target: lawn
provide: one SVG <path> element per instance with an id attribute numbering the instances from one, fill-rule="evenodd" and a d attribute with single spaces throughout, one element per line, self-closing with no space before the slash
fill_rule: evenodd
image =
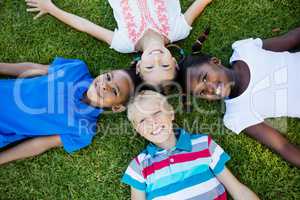
<path id="1" fill-rule="evenodd" d="M 52 150 L 38 157 L 5 165 L 0 167 L 0 199 L 84 199 L 105 199 L 110 200 L 129 199 L 129 188 L 120 183 L 120 179 L 130 160 L 145 147 L 146 142 L 135 134 L 127 120 L 126 115 L 122 114 L 105 114 L 100 117 L 98 131 L 92 145 L 72 155 L 68 155 L 61 149 Z M 11 62 L 30 61 L 42 63 L 50 63 L 55 56 L 61 56 L 69 58 L 79 58 L 85 60 L 94 76 L 105 70 L 121 68 L 127 68 L 134 55 L 120 54 L 112 50 L 105 44 L 85 34 L 78 32 L 59 22 L 50 16 L 45 16 L 38 20 L 33 20 L 33 15 L 26 12 L 26 7 L 23 0 L 0 0 L 0 62 Z M 237 177 L 257 193 L 264 200 L 300 200 L 300 170 L 291 166 L 266 148 L 243 134 L 237 136 L 233 134 L 222 125 L 222 116 L 225 110 L 222 102 L 210 103 L 203 101 L 198 101 L 202 112 L 193 111 L 189 113 L 178 112 L 176 118 L 177 126 L 183 127 L 191 132 L 212 134 L 214 139 L 233 157 L 228 166 Z M 187 50 L 198 35 L 210 24 L 211 32 L 203 50 L 217 56 L 227 65 L 231 52 L 231 44 L 237 40 L 250 37 L 257 37 L 266 38 L 282 34 L 300 25 L 300 0 L 215 0 L 193 25 L 193 31 L 187 40 L 178 43 Z M 55 0 L 56 4 L 66 10 L 87 18 L 98 24 L 113 30 L 116 25 L 113 18 L 112 12 L 106 0 Z M 300 120 L 283 118 L 269 121 L 284 132 L 285 136 L 296 145 L 300 146 Z M 182 0 L 182 10 L 186 9 L 193 0 Z"/>

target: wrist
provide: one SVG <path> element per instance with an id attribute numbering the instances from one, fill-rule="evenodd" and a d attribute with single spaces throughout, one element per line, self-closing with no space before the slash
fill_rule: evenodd
<path id="1" fill-rule="evenodd" d="M 50 4 L 49 2 L 49 6 L 48 4 L 44 10 L 48 13 L 50 14 L 56 9 L 58 8 L 54 5 L 56 4 L 54 4 L 51 2 Z"/>
<path id="2" fill-rule="evenodd" d="M 203 1 L 207 4 L 211 3 L 213 1 L 211 0 L 201 0 Z"/>

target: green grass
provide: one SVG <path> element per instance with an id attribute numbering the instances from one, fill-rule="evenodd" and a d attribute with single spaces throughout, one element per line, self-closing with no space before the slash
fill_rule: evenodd
<path id="1" fill-rule="evenodd" d="M 35 158 L 17 162 L 0 167 L 0 199 L 109 199 L 129 199 L 129 187 L 120 184 L 120 179 L 130 160 L 145 146 L 146 142 L 135 134 L 126 119 L 125 113 L 114 115 L 103 115 L 99 121 L 99 131 L 92 145 L 73 155 L 68 155 L 61 149 L 53 150 Z M 50 63 L 55 56 L 62 56 L 70 58 L 80 58 L 87 62 L 91 71 L 95 76 L 102 70 L 125 68 L 132 59 L 132 55 L 121 54 L 109 49 L 107 45 L 85 34 L 77 32 L 49 16 L 45 16 L 38 20 L 34 21 L 31 14 L 26 13 L 25 2 L 17 0 L 0 0 L 0 62 L 32 61 L 43 63 Z M 177 113 L 176 125 L 187 128 L 190 132 L 200 132 L 211 133 L 215 139 L 232 157 L 228 166 L 239 179 L 255 191 L 263 200 L 300 200 L 300 170 L 293 167 L 260 144 L 244 135 L 236 136 L 222 126 L 222 114 L 223 107 L 221 103 L 208 103 L 200 100 L 201 107 L 205 112 Z M 227 65 L 231 52 L 231 44 L 236 40 L 249 37 L 257 37 L 266 38 L 284 33 L 300 25 L 300 0 L 215 0 L 196 22 L 189 38 L 179 44 L 188 50 L 199 33 L 203 31 L 206 26 L 210 25 L 212 29 L 208 40 L 203 50 L 219 56 Z M 112 29 L 116 26 L 107 0 L 56 0 L 57 5 L 106 27 Z M 300 119 L 280 119 L 270 121 L 279 126 L 287 121 L 288 125 L 286 136 L 295 144 L 300 146 Z M 182 0 L 183 11 L 187 8 L 191 0 Z M 280 32 L 271 32 L 276 28 L 280 28 Z"/>

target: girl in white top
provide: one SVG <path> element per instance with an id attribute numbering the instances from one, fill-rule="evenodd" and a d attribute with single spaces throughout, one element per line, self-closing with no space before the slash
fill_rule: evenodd
<path id="1" fill-rule="evenodd" d="M 300 149 L 288 142 L 278 131 L 264 122 L 266 118 L 282 117 L 283 116 L 300 118 L 300 85 L 298 84 L 300 75 L 300 52 L 292 53 L 287 51 L 300 46 L 300 27 L 285 35 L 265 40 L 251 38 L 235 42 L 232 46 L 233 50 L 233 54 L 230 60 L 233 69 L 224 68 L 219 59 L 206 55 L 200 53 L 196 53 L 186 58 L 182 64 L 181 69 L 180 76 L 186 91 L 202 98 L 210 100 L 214 100 L 225 99 L 226 111 L 224 117 L 224 123 L 227 128 L 238 134 L 244 130 L 250 136 L 256 139 L 278 153 L 285 159 L 296 166 L 300 168 Z"/>
<path id="2" fill-rule="evenodd" d="M 165 81 L 173 80 L 176 74 L 176 60 L 164 45 L 186 38 L 189 34 L 193 22 L 196 18 L 212 0 L 195 0 L 185 13 L 182 14 L 179 0 L 108 0 L 109 3 L 113 10 L 114 16 L 118 26 L 114 32 L 99 26 L 87 20 L 64 11 L 55 6 L 50 0 L 25 0 L 30 8 L 26 11 L 33 12 L 39 12 L 35 17 L 35 19 L 43 15 L 48 13 L 65 23 L 78 30 L 89 34 L 98 39 L 108 43 L 110 47 L 121 53 L 129 53 L 139 51 L 143 52 L 141 59 L 137 64 L 136 70 L 147 84 L 156 85 L 162 84 Z"/>

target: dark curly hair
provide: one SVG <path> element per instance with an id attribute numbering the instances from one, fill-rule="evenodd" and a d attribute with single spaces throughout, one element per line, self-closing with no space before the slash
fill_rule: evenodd
<path id="1" fill-rule="evenodd" d="M 185 94 L 187 91 L 187 83 L 188 69 L 192 67 L 198 67 L 205 63 L 209 62 L 211 60 L 212 56 L 202 53 L 201 51 L 203 44 L 208 37 L 210 30 L 210 28 L 208 28 L 200 35 L 192 46 L 192 53 L 189 55 L 184 57 L 179 63 L 179 74 L 178 72 L 177 80 L 180 84 Z"/>

